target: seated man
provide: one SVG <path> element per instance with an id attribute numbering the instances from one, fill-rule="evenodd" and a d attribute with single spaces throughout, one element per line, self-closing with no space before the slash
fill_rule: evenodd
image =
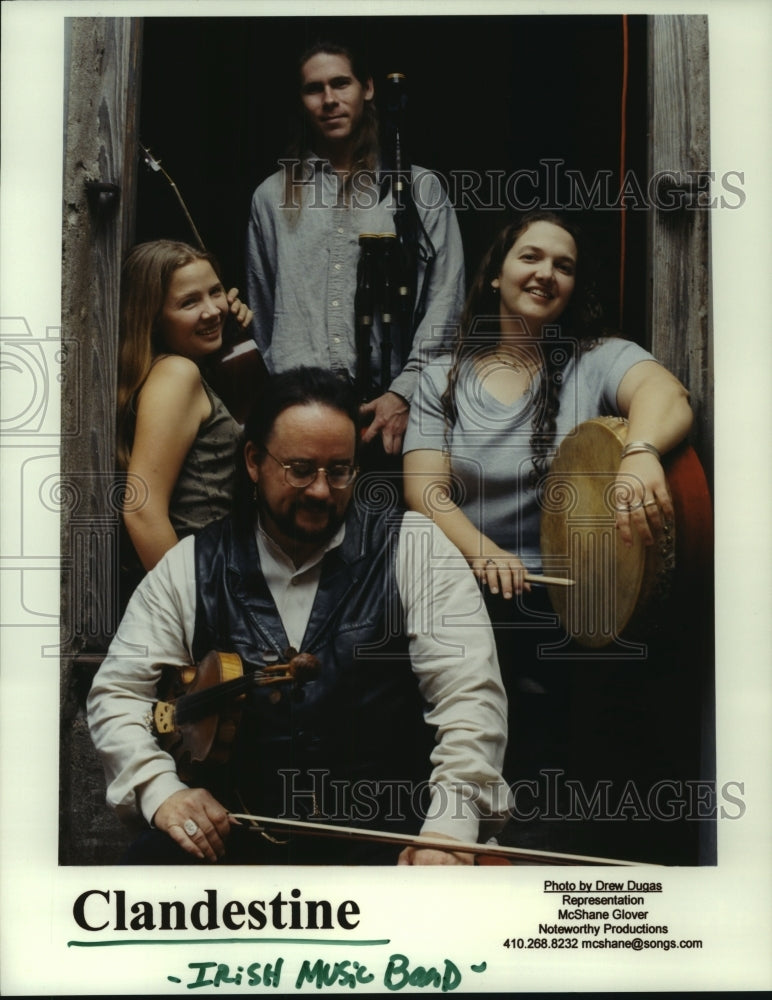
<path id="1" fill-rule="evenodd" d="M 457 551 L 423 515 L 375 506 L 354 489 L 358 442 L 356 397 L 345 383 L 321 369 L 300 368 L 270 378 L 246 425 L 243 475 L 233 514 L 177 544 L 138 586 L 89 694 L 90 731 L 106 767 L 109 803 L 124 817 L 142 816 L 150 826 L 125 858 L 132 863 L 169 863 L 198 860 L 277 864 L 362 863 L 444 864 L 469 863 L 472 855 L 459 851 L 297 835 L 263 837 L 230 813 L 247 813 L 470 841 L 496 833 L 506 818 L 508 791 L 500 774 L 506 739 L 506 705 L 490 625 L 474 577 Z M 245 672 L 290 658 L 296 649 L 315 658 L 319 668 L 301 683 L 254 684 L 237 702 L 235 735 L 221 764 L 209 759 L 184 771 L 158 734 L 153 715 L 164 663 L 183 671 L 215 650 L 239 655 Z"/>

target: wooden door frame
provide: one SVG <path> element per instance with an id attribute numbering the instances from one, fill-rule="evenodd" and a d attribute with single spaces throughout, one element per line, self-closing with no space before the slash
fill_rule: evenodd
<path id="1" fill-rule="evenodd" d="M 688 388 L 695 417 L 690 438 L 712 487 L 714 474 L 713 345 L 710 258 L 711 171 L 710 166 L 709 39 L 707 15 L 665 15 L 649 17 L 648 93 L 649 99 L 649 189 L 654 201 L 648 220 L 648 326 L 652 354 Z M 693 607 L 681 609 L 695 667 L 695 695 L 701 710 L 701 778 L 716 780 L 715 644 L 713 538 L 705 538 L 700 593 L 693 595 Z M 717 846 L 715 823 L 704 822 L 699 828 L 699 863 L 715 863 Z"/>
<path id="2" fill-rule="evenodd" d="M 118 523 L 121 492 L 115 477 L 116 380 L 121 259 L 133 240 L 137 162 L 137 141 L 142 31 L 141 18 L 66 18 L 65 23 L 66 68 L 62 243 L 62 341 L 64 348 L 61 427 L 61 625 L 60 860 L 72 864 L 76 844 L 80 860 L 84 851 L 98 863 L 101 842 L 119 843 L 126 835 L 123 826 L 103 807 L 91 815 L 88 784 L 99 781 L 101 767 L 95 760 L 85 720 L 84 702 L 93 669 L 115 633 L 118 611 Z"/>
<path id="3" fill-rule="evenodd" d="M 658 15 L 649 17 L 649 190 L 653 200 L 648 223 L 648 326 L 651 352 L 688 387 L 695 416 L 692 440 L 711 483 L 713 478 L 713 371 L 710 263 L 710 139 L 708 15 Z"/>
<path id="4" fill-rule="evenodd" d="M 62 336 L 69 349 L 63 365 L 61 474 L 65 501 L 62 517 L 61 646 L 60 863 L 109 863 L 128 832 L 103 805 L 103 778 L 88 737 L 83 704 L 91 672 L 109 643 L 118 621 L 118 532 L 120 500 L 114 469 L 115 413 L 120 262 L 133 240 L 138 158 L 137 151 L 142 33 L 141 18 L 75 18 L 66 20 L 67 67 L 62 262 Z M 649 286 L 648 325 L 653 353 L 688 386 L 697 415 L 693 440 L 707 472 L 712 476 L 713 409 L 709 247 L 709 212 L 684 206 L 676 211 L 650 209 L 648 234 Z M 649 18 L 650 174 L 708 170 L 709 131 L 707 39 L 707 17 L 670 15 Z M 706 774 L 711 774 L 712 702 L 708 694 L 705 715 Z M 676 113 L 679 129 L 670 127 Z"/>

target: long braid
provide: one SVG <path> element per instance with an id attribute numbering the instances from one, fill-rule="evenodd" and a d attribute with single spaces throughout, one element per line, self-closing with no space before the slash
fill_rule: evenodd
<path id="1" fill-rule="evenodd" d="M 551 460 L 561 402 L 561 391 L 564 379 L 564 372 L 572 353 L 561 346 L 553 349 L 549 348 L 542 350 L 543 366 L 536 394 L 536 408 L 532 422 L 532 435 L 530 441 L 533 467 L 529 481 L 530 485 L 535 486 L 538 481 L 547 471 Z M 584 339 L 577 342 L 577 352 L 582 353 L 595 347 L 597 339 L 590 340 Z"/>

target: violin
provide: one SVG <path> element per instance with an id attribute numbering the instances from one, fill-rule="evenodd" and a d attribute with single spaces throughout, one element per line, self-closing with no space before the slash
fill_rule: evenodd
<path id="1" fill-rule="evenodd" d="M 228 761 L 241 717 L 240 705 L 247 691 L 256 686 L 292 684 L 294 690 L 313 679 L 321 665 L 315 655 L 286 650 L 289 662 L 264 665 L 246 671 L 238 654 L 215 651 L 208 652 L 199 663 L 181 668 L 161 664 L 162 686 L 173 696 L 157 700 L 151 709 L 152 726 L 162 748 L 173 756 L 182 780 L 188 780 L 192 766 L 205 763 L 224 764 Z M 271 697 L 277 702 L 283 696 L 278 687 Z"/>
<path id="2" fill-rule="evenodd" d="M 251 338 L 239 335 L 240 339 L 226 343 L 207 363 L 205 367 L 206 380 L 238 423 L 244 424 L 255 399 L 260 393 L 269 377 L 268 371 L 259 349 Z"/>
<path id="3" fill-rule="evenodd" d="M 294 692 L 317 675 L 321 665 L 316 655 L 287 649 L 287 663 L 265 664 L 246 671 L 238 654 L 210 650 L 198 664 L 183 667 L 161 664 L 162 680 L 159 690 L 166 689 L 170 696 L 155 702 L 151 712 L 153 730 L 162 748 L 174 758 L 181 779 L 189 783 L 198 770 L 213 765 L 216 771 L 228 762 L 240 719 L 240 705 L 247 691 L 256 686 L 275 686 L 271 700 L 279 701 L 284 695 L 279 686 L 290 683 Z M 246 823 L 248 829 L 275 842 L 277 834 L 327 837 L 373 841 L 417 848 L 429 848 L 473 855 L 474 865 L 545 865 L 632 866 L 649 863 L 444 839 L 256 815 L 230 811 L 233 820 Z M 210 767 L 207 784 L 213 780 Z"/>

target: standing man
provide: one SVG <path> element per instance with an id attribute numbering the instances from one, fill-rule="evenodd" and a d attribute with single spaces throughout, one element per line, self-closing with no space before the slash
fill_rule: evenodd
<path id="1" fill-rule="evenodd" d="M 372 77 L 347 48 L 333 43 L 318 43 L 301 56 L 299 78 L 302 121 L 299 136 L 282 168 L 258 186 L 253 197 L 247 236 L 246 265 L 248 300 L 255 311 L 254 338 L 271 373 L 301 364 L 314 364 L 355 379 L 358 361 L 355 330 L 355 300 L 360 234 L 395 233 L 394 185 L 386 183 L 380 148 Z M 440 352 L 448 329 L 456 322 L 464 300 L 463 247 L 454 211 L 435 173 L 413 166 L 410 186 L 426 251 L 433 261 L 421 260 L 411 279 L 424 295 L 419 323 L 411 322 L 412 346 L 402 356 L 396 349 L 382 366 L 383 326 L 377 315 L 372 329 L 368 367 L 373 376 L 361 413 L 370 423 L 363 440 L 371 441 L 380 435 L 385 453 L 398 456 L 418 375 L 429 356 Z M 385 385 L 379 375 L 382 367 L 390 369 Z"/>
<path id="2" fill-rule="evenodd" d="M 508 791 L 500 774 L 506 739 L 506 706 L 490 624 L 474 577 L 456 549 L 424 515 L 368 506 L 352 489 L 357 470 L 357 402 L 351 386 L 323 369 L 296 369 L 270 378 L 245 426 L 245 465 L 234 514 L 175 545 L 137 587 L 88 698 L 89 726 L 107 773 L 109 802 L 124 818 L 143 818 L 149 826 L 129 855 L 134 864 L 226 859 L 238 863 L 468 864 L 471 855 L 433 849 L 298 837 L 288 843 L 269 840 L 232 821 L 231 811 L 476 842 L 497 832 L 506 818 Z M 317 658 L 318 667 L 299 688 L 290 681 L 250 687 L 235 704 L 240 720 L 226 719 L 233 740 L 184 774 L 162 738 L 155 707 L 164 664 L 182 673 L 214 650 L 239 656 L 246 672 L 299 651 Z M 200 741 L 195 728 L 187 731 L 191 746 Z"/>

